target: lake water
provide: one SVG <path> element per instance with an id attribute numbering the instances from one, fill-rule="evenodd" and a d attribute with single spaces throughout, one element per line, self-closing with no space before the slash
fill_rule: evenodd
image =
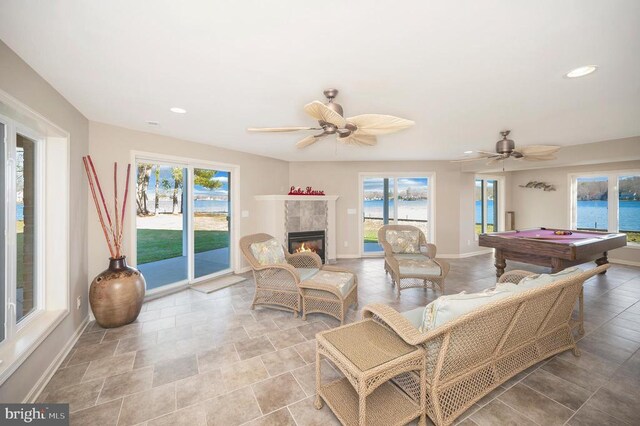
<path id="1" fill-rule="evenodd" d="M 578 201 L 578 228 L 589 228 L 606 229 L 608 222 L 608 214 L 607 201 Z M 640 201 L 621 201 L 619 211 L 620 229 L 627 231 L 640 231 Z M 398 215 L 400 219 L 427 219 L 428 205 L 428 201 L 424 200 L 406 201 L 400 200 L 398 207 Z M 365 200 L 364 205 L 364 213 L 366 217 L 382 217 L 383 200 Z M 476 212 L 475 210 L 476 223 L 481 223 L 481 216 L 480 201 L 476 201 Z M 487 205 L 489 212 L 493 212 L 493 200 L 488 200 Z M 393 215 L 393 199 L 390 202 L 390 214 Z M 493 224 L 493 218 L 489 214 L 489 224 Z"/>

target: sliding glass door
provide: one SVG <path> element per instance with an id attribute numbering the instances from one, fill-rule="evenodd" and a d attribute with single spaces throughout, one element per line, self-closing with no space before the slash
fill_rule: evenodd
<path id="1" fill-rule="evenodd" d="M 197 167 L 187 164 L 173 164 L 166 161 L 154 161 L 150 159 L 139 159 L 136 163 L 136 244 L 137 266 L 145 277 L 148 291 L 177 283 L 189 283 L 229 270 L 231 266 L 230 257 L 230 197 L 229 192 L 230 172 Z"/>
<path id="2" fill-rule="evenodd" d="M 195 254 L 194 261 L 194 277 L 198 278 L 225 270 L 230 267 L 230 204 L 231 200 L 229 195 L 230 173 L 210 169 L 194 168 L 193 204 L 194 250 Z"/>
<path id="3" fill-rule="evenodd" d="M 387 176 L 361 176 L 362 212 L 362 254 L 380 254 L 383 250 L 378 242 L 377 233 L 382 225 L 391 224 L 411 225 L 418 227 L 425 233 L 428 241 L 431 237 L 431 232 L 430 214 L 431 210 L 429 176 L 412 177 L 399 175 L 389 175 Z"/>

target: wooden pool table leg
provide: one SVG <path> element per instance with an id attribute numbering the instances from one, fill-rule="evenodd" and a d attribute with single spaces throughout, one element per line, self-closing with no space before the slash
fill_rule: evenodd
<path id="1" fill-rule="evenodd" d="M 564 265 L 562 259 L 557 258 L 553 258 L 551 259 L 552 269 L 552 273 L 556 273 L 561 271 L 565 268 L 563 267 Z"/>
<path id="2" fill-rule="evenodd" d="M 599 258 L 595 260 L 596 265 L 599 266 L 610 263 L 608 261 L 608 253 L 606 252 L 604 252 L 602 257 Z M 606 270 L 602 272 L 599 274 L 602 275 L 606 273 Z"/>
<path id="3" fill-rule="evenodd" d="M 494 266 L 496 267 L 496 275 L 498 278 L 505 273 L 506 261 L 503 255 L 502 250 L 496 248 L 495 253 L 495 262 Z"/>

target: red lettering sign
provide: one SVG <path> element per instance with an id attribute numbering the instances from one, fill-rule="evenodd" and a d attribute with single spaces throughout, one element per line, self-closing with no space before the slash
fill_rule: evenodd
<path id="1" fill-rule="evenodd" d="M 314 190 L 311 186 L 307 186 L 304 190 L 300 187 L 291 186 L 288 195 L 312 196 L 323 196 L 325 195 L 324 191 L 320 190 Z"/>

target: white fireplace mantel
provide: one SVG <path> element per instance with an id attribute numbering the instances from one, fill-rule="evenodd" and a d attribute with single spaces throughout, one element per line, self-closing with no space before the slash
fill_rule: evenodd
<path id="1" fill-rule="evenodd" d="M 296 195 L 258 195 L 253 197 L 260 202 L 256 221 L 258 222 L 260 231 L 272 235 L 284 245 L 286 246 L 286 216 L 285 201 L 327 201 L 327 207 L 326 260 L 328 264 L 336 261 L 337 254 L 336 215 L 336 202 L 339 196 L 335 195 L 316 196 Z"/>

